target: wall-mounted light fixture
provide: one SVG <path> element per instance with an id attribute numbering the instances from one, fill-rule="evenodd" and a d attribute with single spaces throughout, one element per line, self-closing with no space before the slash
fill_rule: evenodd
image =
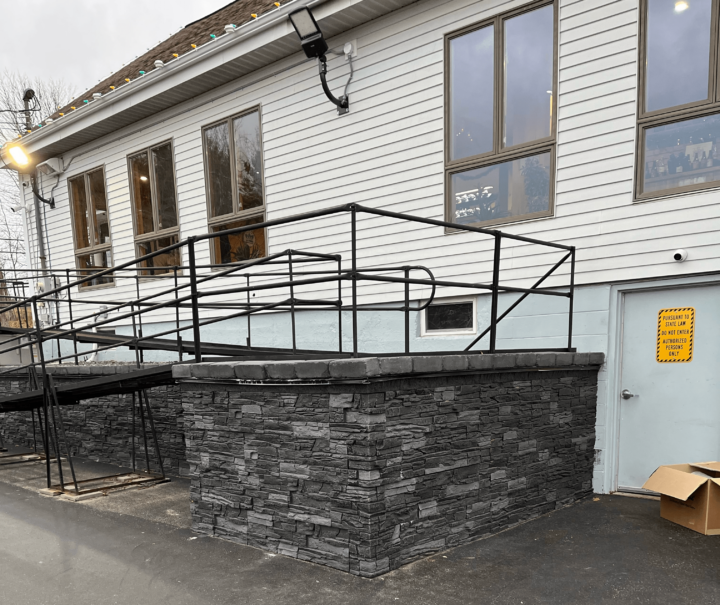
<path id="1" fill-rule="evenodd" d="M 53 198 L 49 199 L 44 198 L 38 191 L 35 176 L 34 176 L 38 167 L 35 163 L 31 155 L 20 145 L 11 143 L 2 148 L 0 152 L 0 160 L 9 168 L 16 170 L 21 174 L 31 174 L 31 186 L 33 192 L 39 201 L 48 205 L 52 208 L 56 206 Z M 43 174 L 49 174 L 44 169 Z M 54 160 L 56 163 L 60 160 Z"/>
<path id="2" fill-rule="evenodd" d="M 345 55 L 350 63 L 350 77 L 345 87 L 344 94 L 338 99 L 331 92 L 327 83 L 327 61 L 326 54 L 329 49 L 328 45 L 312 13 L 306 6 L 291 13 L 288 17 L 300 39 L 303 50 L 308 58 L 317 58 L 319 62 L 320 79 L 324 91 L 329 100 L 337 106 L 339 116 L 349 113 L 349 106 L 348 87 L 353 76 L 352 53 L 334 53 Z"/>
<path id="3" fill-rule="evenodd" d="M 30 162 L 29 158 L 22 147 L 15 145 L 8 148 L 8 152 L 14 163 L 19 167 L 23 167 L 27 166 Z"/>

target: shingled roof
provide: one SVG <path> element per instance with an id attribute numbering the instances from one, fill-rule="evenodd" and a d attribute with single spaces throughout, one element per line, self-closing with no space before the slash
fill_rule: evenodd
<path id="1" fill-rule="evenodd" d="M 225 26 L 231 24 L 238 26 L 261 17 L 264 14 L 277 9 L 282 4 L 286 4 L 288 0 L 277 2 L 273 0 L 236 0 L 222 8 L 186 26 L 176 33 L 104 80 L 49 117 L 55 120 L 79 108 L 93 100 L 93 94 L 98 93 L 104 95 L 142 76 L 142 72 L 148 73 L 156 68 L 154 63 L 158 60 L 167 63 L 195 50 L 193 44 L 197 47 L 212 41 L 213 37 L 225 34 Z"/>

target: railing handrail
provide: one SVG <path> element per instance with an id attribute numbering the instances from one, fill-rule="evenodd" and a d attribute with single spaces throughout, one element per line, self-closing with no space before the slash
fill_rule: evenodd
<path id="1" fill-rule="evenodd" d="M 574 297 L 575 247 L 499 231 L 363 206 L 351 203 L 204 234 L 191 236 L 168 246 L 116 266 L 93 272 L 78 279 L 71 279 L 71 274 L 90 270 L 64 270 L 67 283 L 25 298 L 16 295 L 19 286 L 24 294 L 28 279 L 0 279 L 0 287 L 12 288 L 15 294 L 0 295 L 5 301 L 18 301 L 0 309 L 0 317 L 16 309 L 24 309 L 31 343 L 0 350 L 3 353 L 31 346 L 41 347 L 43 342 L 72 338 L 75 351 L 73 355 L 63 356 L 58 343 L 58 358 L 47 359 L 40 353 L 43 372 L 47 363 L 73 357 L 78 364 L 77 340 L 85 331 L 124 321 L 132 321 L 134 337 L 123 340 L 121 346 L 135 347 L 137 362 L 142 358 L 141 342 L 175 333 L 182 360 L 182 340 L 180 333 L 192 329 L 196 358 L 201 359 L 199 327 L 245 315 L 248 319 L 248 345 L 250 349 L 250 317 L 256 313 L 289 309 L 292 317 L 293 352 L 296 350 L 295 315 L 297 310 L 314 307 L 338 310 L 339 348 L 343 354 L 342 329 L 342 312 L 351 311 L 353 324 L 353 354 L 358 355 L 358 334 L 357 313 L 370 306 L 358 304 L 357 287 L 362 282 L 404 285 L 405 297 L 402 307 L 385 307 L 381 310 L 405 312 L 406 354 L 409 350 L 409 312 L 421 312 L 433 302 L 438 287 L 489 291 L 492 296 L 490 327 L 467 346 L 468 351 L 490 331 L 490 351 L 496 351 L 497 324 L 530 294 L 562 297 L 570 299 L 570 314 L 568 328 L 568 350 L 572 350 L 572 313 Z M 436 278 L 428 268 L 413 264 L 358 268 L 357 214 L 365 214 L 490 236 L 495 241 L 491 283 L 469 282 Z M 342 256 L 335 254 L 290 249 L 268 255 L 262 258 L 223 264 L 199 264 L 195 262 L 195 244 L 202 241 L 345 213 L 351 213 L 351 268 L 343 267 Z M 564 251 L 566 255 L 529 288 L 501 285 L 500 280 L 500 258 L 503 238 Z M 111 301 L 94 298 L 71 298 L 72 289 L 108 276 L 136 281 L 137 297 L 124 301 Z M 147 336 L 143 335 L 143 317 L 150 313 L 169 308 L 175 308 L 176 328 Z M 234 303 L 239 311 L 200 322 L 199 309 L 232 309 L 232 305 L 201 301 L 214 297 L 246 294 L 247 301 Z M 337 283 L 338 301 L 296 298 L 295 290 L 304 286 Z M 540 289 L 540 285 L 570 258 L 571 261 L 569 290 Z M 148 271 L 151 280 L 159 270 L 164 272 L 161 277 L 174 280 L 173 286 L 140 295 L 140 271 Z M 152 258 L 188 248 L 189 263 L 170 266 L 146 265 Z M 250 293 L 288 289 L 291 296 L 275 303 L 250 303 Z M 410 285 L 430 287 L 433 293 L 424 304 L 410 308 Z M 39 302 L 48 302 L 55 308 L 56 318 L 43 329 L 37 308 Z M 245 285 L 231 284 L 209 290 L 198 289 L 204 284 L 234 275 L 246 281 Z M 498 297 L 501 292 L 522 294 L 510 308 L 498 316 Z M 72 312 L 73 304 L 91 305 L 108 304 L 109 308 L 76 317 Z M 306 271 L 293 270 L 296 263 L 333 263 L 331 268 Z M 190 309 L 192 314 L 191 326 L 180 327 L 180 309 Z M 342 303 L 343 283 L 351 286 L 352 296 L 350 305 Z M 35 325 L 31 331 L 27 315 L 28 305 L 33 307 Z M 60 307 L 68 303 L 69 319 L 60 319 Z M 101 313 L 113 313 L 122 310 L 119 316 L 99 320 Z M 429 274 L 427 278 L 414 277 L 409 273 L 420 270 Z M 45 275 L 59 281 L 56 272 L 46 271 Z M 272 272 L 273 268 L 287 265 L 288 269 Z M 206 274 L 197 274 L 199 268 L 212 270 Z M 251 279 L 274 280 L 251 284 Z M 256 272 L 259 268 L 272 269 L 268 273 Z M 403 277 L 389 275 L 402 271 Z M 128 270 L 135 275 L 120 275 Z"/>

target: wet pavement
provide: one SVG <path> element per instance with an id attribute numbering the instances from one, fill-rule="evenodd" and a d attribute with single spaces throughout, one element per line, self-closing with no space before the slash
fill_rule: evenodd
<path id="1" fill-rule="evenodd" d="M 216 539 L 197 536 L 189 530 L 188 481 L 182 480 L 77 503 L 41 496 L 38 490 L 44 486 L 44 464 L 31 463 L 9 467 L 0 465 L 0 603 L 11 605 L 203 605 L 228 604 L 289 605 L 464 604 L 493 605 L 642 603 L 653 604 L 720 604 L 720 536 L 706 537 L 659 518 L 659 501 L 618 496 L 599 496 L 485 539 L 432 556 L 373 580 L 361 579 L 338 571 Z M 84 476 L 118 470 L 114 467 L 78 461 L 79 473 Z"/>

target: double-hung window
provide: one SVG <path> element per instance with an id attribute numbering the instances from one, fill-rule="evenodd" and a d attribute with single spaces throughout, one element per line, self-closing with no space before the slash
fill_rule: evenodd
<path id="1" fill-rule="evenodd" d="M 128 158 L 132 190 L 136 253 L 138 258 L 152 253 L 175 244 L 179 241 L 179 228 L 173 152 L 173 147 L 169 141 L 134 154 Z M 167 268 L 181 265 L 179 250 L 175 249 L 145 260 L 140 264 L 144 268 L 142 275 L 154 275 L 168 272 Z"/>
<path id="2" fill-rule="evenodd" d="M 264 222 L 265 210 L 263 179 L 261 122 L 259 109 L 255 109 L 203 128 L 209 223 L 209 230 L 214 233 Z M 266 253 L 266 234 L 264 229 L 253 229 L 236 234 L 216 237 L 211 240 L 213 263 L 220 264 L 245 261 L 264 257 Z"/>
<path id="3" fill-rule="evenodd" d="M 640 85 L 638 116 L 638 157 L 636 179 L 636 199 L 640 200 L 668 194 L 720 186 L 720 87 L 718 51 L 718 17 L 720 6 L 719 0 L 642 0 L 641 6 Z"/>
<path id="4" fill-rule="evenodd" d="M 466 225 L 487 225 L 550 216 L 552 212 L 556 122 L 556 5 L 548 2 L 531 4 L 446 36 L 446 216 L 448 221 Z"/>
<path id="5" fill-rule="evenodd" d="M 72 215 L 76 263 L 80 276 L 85 277 L 113 266 L 110 228 L 104 172 L 103 168 L 99 168 L 68 179 L 68 185 Z M 114 284 L 113 276 L 108 275 L 82 283 L 81 288 Z"/>

